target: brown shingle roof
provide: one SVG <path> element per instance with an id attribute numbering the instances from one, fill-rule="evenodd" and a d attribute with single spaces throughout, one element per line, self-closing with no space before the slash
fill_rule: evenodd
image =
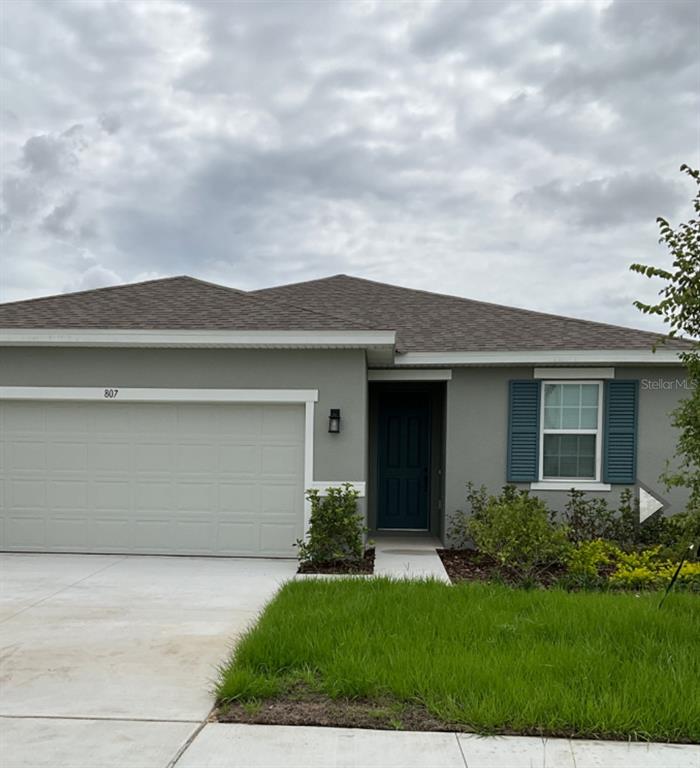
<path id="1" fill-rule="evenodd" d="M 402 352 L 565 350 L 647 350 L 662 339 L 661 335 L 628 328 L 553 315 L 390 285 L 344 275 L 250 292 L 246 292 L 183 276 L 9 303 L 0 304 L 0 328 L 58 329 L 86 328 L 204 330 L 397 330 L 397 349 Z M 676 349 L 688 346 L 683 340 L 670 340 L 665 346 Z"/>
<path id="2" fill-rule="evenodd" d="M 337 330 L 341 325 L 345 329 L 371 329 L 360 320 L 345 319 L 341 322 L 313 309 L 288 305 L 282 298 L 265 297 L 210 283 L 186 276 L 181 276 L 9 303 L 0 304 L 0 328 L 85 328 L 205 330 Z"/>
<path id="3" fill-rule="evenodd" d="M 598 350 L 649 349 L 664 337 L 658 334 L 618 326 L 571 318 L 390 285 L 344 275 L 337 275 L 332 277 L 256 291 L 254 295 L 271 297 L 301 306 L 312 306 L 321 311 L 328 311 L 351 320 L 360 320 L 378 328 L 389 327 L 397 331 L 397 348 L 403 352 L 560 350 Z M 672 348 L 685 348 L 688 343 L 681 340 L 669 340 L 665 346 Z"/>

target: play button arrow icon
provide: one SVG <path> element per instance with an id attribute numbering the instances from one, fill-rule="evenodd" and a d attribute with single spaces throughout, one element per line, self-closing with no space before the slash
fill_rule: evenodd
<path id="1" fill-rule="evenodd" d="M 665 502 L 653 494 L 645 488 L 641 486 L 639 488 L 639 519 L 641 523 L 650 517 L 656 512 L 665 506 Z"/>

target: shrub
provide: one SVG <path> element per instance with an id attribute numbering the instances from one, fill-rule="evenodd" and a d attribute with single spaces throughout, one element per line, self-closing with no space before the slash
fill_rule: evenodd
<path id="1" fill-rule="evenodd" d="M 532 580 L 541 572 L 564 560 L 569 547 L 564 529 L 554 524 L 553 515 L 541 499 L 531 496 L 528 491 L 520 491 L 513 486 L 506 486 L 498 497 L 490 497 L 482 509 L 469 520 L 468 531 L 479 550 L 493 558 L 502 569 L 523 580 Z"/>
<path id="2" fill-rule="evenodd" d="M 567 525 L 569 539 L 575 543 L 611 538 L 614 533 L 614 519 L 613 512 L 609 509 L 606 499 L 599 497 L 587 498 L 583 491 L 572 489 L 569 493 L 569 499 L 565 507 L 564 518 Z"/>
<path id="3" fill-rule="evenodd" d="M 618 559 L 621 552 L 615 545 L 601 539 L 581 542 L 569 552 L 567 560 L 567 571 L 571 578 L 581 586 L 594 586 L 606 582 L 606 572 Z"/>
<path id="4" fill-rule="evenodd" d="M 327 488 L 323 495 L 316 489 L 307 490 L 306 496 L 311 505 L 310 525 L 306 540 L 297 539 L 298 557 L 301 563 L 319 564 L 340 561 L 356 562 L 362 559 L 364 552 L 364 536 L 367 531 L 357 510 L 357 499 L 359 495 L 350 483 L 346 483 L 340 488 Z"/>
<path id="5" fill-rule="evenodd" d="M 626 589 L 657 589 L 666 587 L 669 583 L 679 564 L 660 557 L 661 547 L 657 546 L 642 551 L 629 553 L 621 552 L 616 568 L 610 576 L 609 581 L 611 587 Z M 700 563 L 694 563 L 686 562 L 682 567 L 676 583 L 680 587 L 700 592 Z"/>
<path id="6" fill-rule="evenodd" d="M 480 517 L 489 500 L 486 487 L 482 485 L 478 489 L 471 481 L 466 484 L 467 491 L 466 498 L 468 506 L 468 510 L 459 510 L 453 513 L 447 531 L 448 538 L 453 548 L 463 549 L 468 547 L 471 542 L 471 535 L 469 529 L 469 524 L 472 517 Z"/>

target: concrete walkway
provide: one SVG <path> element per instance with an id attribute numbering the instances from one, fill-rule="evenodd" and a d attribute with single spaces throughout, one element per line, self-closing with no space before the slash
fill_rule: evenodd
<path id="1" fill-rule="evenodd" d="M 307 727 L 217 724 L 207 724 L 175 764 L 176 768 L 700 768 L 700 747 L 695 746 L 512 737 L 480 737 L 468 734 L 407 732 Z"/>
<path id="2" fill-rule="evenodd" d="M 376 533 L 371 537 L 375 544 L 375 574 L 397 578 L 434 578 L 450 584 L 449 578 L 442 563 L 435 550 L 443 545 L 436 539 L 428 535 L 420 535 L 412 536 L 383 533 Z"/>

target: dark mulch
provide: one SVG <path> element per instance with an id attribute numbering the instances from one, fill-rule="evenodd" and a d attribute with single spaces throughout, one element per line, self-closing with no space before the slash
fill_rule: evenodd
<path id="1" fill-rule="evenodd" d="M 366 550 L 362 560 L 355 562 L 341 560 L 328 562 L 321 564 L 300 564 L 297 573 L 304 574 L 374 574 L 375 549 L 371 548 Z"/>
<path id="2" fill-rule="evenodd" d="M 470 549 L 438 549 L 437 552 L 441 559 L 450 579 L 454 584 L 463 581 L 497 581 L 518 586 L 520 581 L 516 573 L 500 568 L 494 559 L 476 550 Z M 558 566 L 543 570 L 538 574 L 537 581 L 543 587 L 551 586 L 566 573 L 564 567 Z"/>
<path id="3" fill-rule="evenodd" d="M 366 728 L 384 730 L 438 731 L 449 731 L 460 730 L 460 726 L 454 726 L 436 718 L 423 707 L 417 704 L 406 704 L 389 699 L 382 700 L 332 699 L 322 694 L 298 691 L 284 697 L 269 699 L 262 702 L 234 703 L 220 706 L 214 713 L 212 719 L 222 723 L 275 724 L 313 726 Z"/>

